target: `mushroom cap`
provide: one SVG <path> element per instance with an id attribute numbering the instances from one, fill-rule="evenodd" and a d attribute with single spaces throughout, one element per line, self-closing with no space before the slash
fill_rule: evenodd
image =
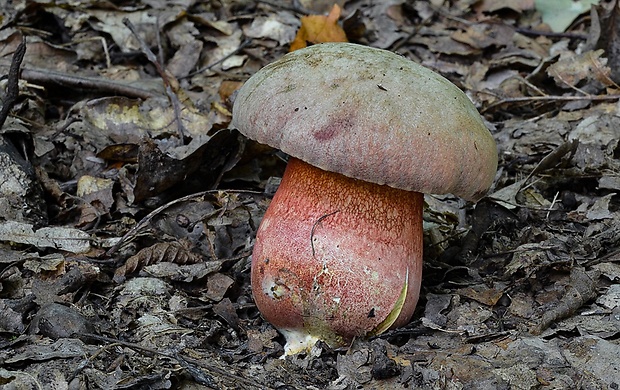
<path id="1" fill-rule="evenodd" d="M 232 125 L 249 138 L 271 146 L 322 169 L 365 181 L 410 191 L 441 194 L 450 193 L 472 201 L 481 198 L 491 185 L 497 168 L 496 144 L 473 104 L 459 88 L 438 74 L 397 54 L 388 51 L 350 43 L 324 43 L 292 52 L 258 71 L 240 89 L 234 101 Z"/>

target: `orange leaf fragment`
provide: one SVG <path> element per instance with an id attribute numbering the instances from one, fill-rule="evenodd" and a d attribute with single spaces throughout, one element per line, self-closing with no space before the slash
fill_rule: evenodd
<path id="1" fill-rule="evenodd" d="M 323 15 L 315 15 L 305 16 L 301 18 L 301 26 L 297 34 L 290 47 L 289 52 L 306 47 L 309 43 L 313 44 L 327 42 L 348 42 L 346 34 L 338 22 L 341 12 L 341 8 L 335 3 L 331 11 L 327 16 Z"/>

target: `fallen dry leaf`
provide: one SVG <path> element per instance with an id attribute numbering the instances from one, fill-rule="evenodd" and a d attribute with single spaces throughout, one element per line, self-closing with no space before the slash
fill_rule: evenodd
<path id="1" fill-rule="evenodd" d="M 0 0 L 0 74 L 0 98 L 3 116 L 0 174 L 0 313 L 0 382 L 7 388 L 162 388 L 199 386 L 245 390 L 283 388 L 538 388 L 613 388 L 618 347 L 620 212 L 620 115 L 618 77 L 618 26 L 620 2 L 603 0 L 587 17 L 589 0 L 464 0 L 442 1 L 373 0 L 229 1 L 211 2 L 151 0 L 91 2 Z M 450 196 L 426 195 L 424 282 L 418 310 L 408 325 L 338 351 L 320 343 L 306 355 L 281 360 L 283 337 L 260 316 L 251 292 L 250 258 L 256 230 L 286 167 L 281 152 L 242 139 L 229 125 L 235 88 L 262 67 L 286 54 L 305 14 L 324 25 L 303 27 L 301 43 L 335 33 L 353 42 L 394 51 L 444 75 L 471 97 L 497 142 L 500 162 L 491 197 L 472 205 Z M 135 255 L 143 262 L 120 286 L 112 280 L 116 267 Z M 157 255 L 156 251 L 180 242 L 198 262 L 181 264 L 181 254 Z M 554 34 L 544 22 L 556 18 L 572 24 L 569 30 Z M 572 15 L 543 11 L 538 6 L 564 2 Z M 23 40 L 26 48 L 21 70 L 9 72 Z M 96 338 L 79 340 L 62 331 L 75 329 L 92 332 Z M 540 337 L 528 333 L 527 328 L 552 320 Z M 579 278 L 577 273 L 602 272 L 601 278 Z M 136 34 L 125 26 L 124 17 L 134 23 Z M 326 15 L 336 2 L 342 12 Z"/>
<path id="2" fill-rule="evenodd" d="M 297 50 L 306 47 L 309 43 L 314 44 L 326 42 L 348 42 L 346 34 L 342 28 L 338 23 L 341 11 L 340 7 L 335 3 L 330 12 L 327 16 L 317 15 L 305 16 L 301 18 L 301 26 L 295 38 L 290 46 L 289 51 Z"/>
<path id="3" fill-rule="evenodd" d="M 597 270 L 587 272 L 577 267 L 571 270 L 569 283 L 566 287 L 563 295 L 557 305 L 554 303 L 553 307 L 547 307 L 541 316 L 538 323 L 529 330 L 535 334 L 539 334 L 554 322 L 570 316 L 587 302 L 596 296 L 595 292 L 596 282 L 600 274 Z"/>
<path id="4" fill-rule="evenodd" d="M 163 243 L 157 243 L 149 247 L 144 248 L 135 255 L 129 258 L 122 266 L 117 268 L 114 275 L 114 280 L 118 283 L 122 282 L 128 274 L 138 271 L 145 266 L 162 262 L 170 262 L 178 264 L 194 264 L 203 260 L 200 256 L 192 252 L 181 243 L 177 242 L 167 242 Z"/>
<path id="5" fill-rule="evenodd" d="M 228 276 L 224 274 L 220 273 L 216 273 L 208 277 L 206 285 L 207 285 L 207 290 L 205 294 L 207 298 L 213 301 L 217 302 L 221 301 L 228 290 L 233 284 L 234 280 Z"/>
<path id="6" fill-rule="evenodd" d="M 607 59 L 603 57 L 604 51 L 601 49 L 594 51 L 588 51 L 576 56 L 567 52 L 555 63 L 550 66 L 547 71 L 550 76 L 553 77 L 557 85 L 564 88 L 576 88 L 582 80 L 597 80 L 604 86 L 609 86 L 614 84 L 610 77 L 610 68 L 606 66 Z"/>

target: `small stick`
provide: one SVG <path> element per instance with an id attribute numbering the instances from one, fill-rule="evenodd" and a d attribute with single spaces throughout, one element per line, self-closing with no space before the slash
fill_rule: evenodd
<path id="1" fill-rule="evenodd" d="M 125 96 L 145 99 L 163 95 L 155 89 L 149 89 L 139 86 L 120 82 L 102 77 L 94 77 L 80 76 L 41 68 L 25 67 L 21 71 L 21 79 L 34 84 L 52 84 L 68 88 L 83 90 L 99 91 Z M 0 64 L 0 73 L 4 73 L 9 66 Z"/>
<path id="2" fill-rule="evenodd" d="M 6 98 L 5 96 L 4 103 L 0 111 L 0 129 L 3 126 L 19 95 L 19 79 L 20 67 L 26 51 L 26 46 L 25 39 L 22 37 L 22 41 L 17 48 L 12 59 L 9 71 Z"/>
<path id="3" fill-rule="evenodd" d="M 542 96 L 520 97 L 509 98 L 503 99 L 488 106 L 481 110 L 482 114 L 498 106 L 508 103 L 530 102 L 543 101 L 541 102 L 562 101 L 580 101 L 584 100 L 597 101 L 601 101 L 616 100 L 620 99 L 620 94 L 613 94 L 609 95 L 597 95 L 575 96 L 564 96 L 550 95 Z"/>
<path id="4" fill-rule="evenodd" d="M 177 127 L 179 138 L 182 142 L 188 141 L 190 137 L 186 134 L 189 134 L 182 122 L 180 112 L 181 110 L 180 103 L 176 94 L 173 90 L 171 83 L 166 74 L 164 67 L 138 33 L 133 24 L 128 18 L 124 18 L 123 22 L 130 30 L 139 43 L 142 51 L 150 62 L 155 66 L 164 83 L 166 93 L 173 107 L 177 124 Z"/>
<path id="5" fill-rule="evenodd" d="M 191 73 L 184 77 L 185 78 L 193 77 L 195 75 L 201 73 L 214 67 L 223 62 L 229 58 L 237 54 L 252 43 L 252 39 L 245 39 L 236 49 L 227 55 L 218 60 Z"/>

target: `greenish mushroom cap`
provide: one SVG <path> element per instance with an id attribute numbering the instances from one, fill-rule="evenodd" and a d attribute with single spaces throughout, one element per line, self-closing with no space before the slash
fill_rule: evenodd
<path id="1" fill-rule="evenodd" d="M 442 76 L 397 54 L 387 51 L 350 43 L 325 43 L 292 52 L 261 69 L 248 80 L 239 91 L 234 101 L 232 125 L 249 138 L 271 146 L 324 170 L 340 173 L 349 177 L 405 190 L 439 194 L 449 193 L 474 201 L 483 196 L 491 185 L 497 168 L 497 152 L 495 142 L 475 107 L 462 91 Z"/>

